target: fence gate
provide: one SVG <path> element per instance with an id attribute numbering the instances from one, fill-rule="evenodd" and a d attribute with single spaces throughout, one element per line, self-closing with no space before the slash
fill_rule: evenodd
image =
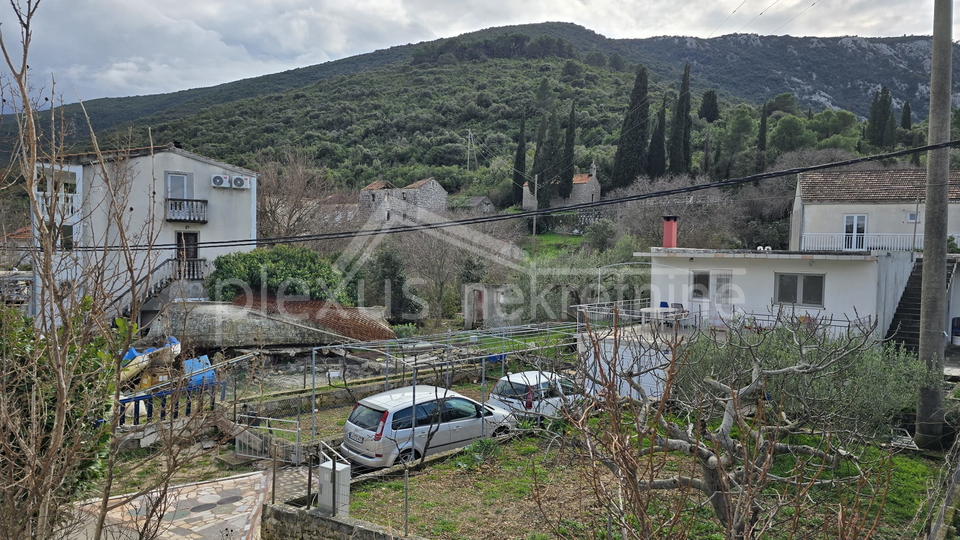
<path id="1" fill-rule="evenodd" d="M 275 450 L 278 460 L 300 466 L 304 456 L 300 423 L 296 420 L 270 418 L 251 415 L 238 415 L 236 422 L 238 426 L 243 429 L 235 438 L 235 449 L 238 456 L 260 459 L 271 459 Z"/>

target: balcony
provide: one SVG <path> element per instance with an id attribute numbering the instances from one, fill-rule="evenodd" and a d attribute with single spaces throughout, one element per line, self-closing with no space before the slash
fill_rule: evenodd
<path id="1" fill-rule="evenodd" d="M 37 192 L 38 201 L 42 217 L 46 219 L 50 217 L 51 210 L 55 219 L 62 219 L 70 216 L 77 212 L 77 204 L 80 200 L 76 194 L 68 193 L 60 193 L 53 195 L 42 192 Z"/>
<path id="2" fill-rule="evenodd" d="M 923 234 L 886 234 L 878 233 L 856 234 L 834 233 L 809 233 L 802 236 L 800 246 L 801 251 L 907 251 L 923 249 Z M 957 239 L 959 235 L 950 235 Z"/>
<path id="3" fill-rule="evenodd" d="M 171 222 L 207 223 L 207 200 L 183 199 L 166 199 L 166 221 Z"/>

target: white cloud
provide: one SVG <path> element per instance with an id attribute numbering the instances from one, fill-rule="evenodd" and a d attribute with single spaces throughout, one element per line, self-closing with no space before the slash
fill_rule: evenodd
<path id="1" fill-rule="evenodd" d="M 743 0 L 540 0 L 305 0 L 165 0 L 159 3 L 142 0 L 42 0 L 37 16 L 31 62 L 36 77 L 45 84 L 50 72 L 55 73 L 68 101 L 74 101 L 74 90 L 83 98 L 159 93 L 211 85 L 323 62 L 391 46 L 451 36 L 487 27 L 548 21 L 574 22 L 612 38 L 637 38 L 658 35 L 687 35 L 706 37 L 717 28 L 716 36 L 736 32 L 829 36 L 840 35 L 876 36 L 931 33 L 933 3 L 901 0 L 852 0 L 845 2 L 822 0 L 810 9 L 813 0 L 748 0 L 734 13 Z M 16 38 L 9 7 L 0 7 L 5 39 Z"/>

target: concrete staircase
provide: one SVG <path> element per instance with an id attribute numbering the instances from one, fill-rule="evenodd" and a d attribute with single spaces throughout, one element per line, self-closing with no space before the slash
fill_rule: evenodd
<path id="1" fill-rule="evenodd" d="M 907 349 L 913 352 L 917 352 L 919 348 L 922 276 L 923 258 L 918 258 L 902 294 L 896 311 L 886 335 L 886 338 L 901 344 Z M 945 270 L 946 291 L 949 291 L 952 278 L 957 259 L 948 259 Z"/>

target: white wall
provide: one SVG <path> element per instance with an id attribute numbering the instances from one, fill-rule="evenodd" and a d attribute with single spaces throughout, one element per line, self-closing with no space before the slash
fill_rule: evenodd
<path id="1" fill-rule="evenodd" d="M 914 266 L 910 252 L 887 252 L 877 256 L 878 271 L 877 292 L 877 308 L 878 324 L 877 328 L 880 333 L 885 335 L 892 321 L 904 289 Z"/>
<path id="2" fill-rule="evenodd" d="M 914 223 L 907 221 L 908 214 L 917 212 L 917 207 L 915 203 L 866 204 L 838 203 L 831 204 L 805 203 L 802 208 L 803 216 L 802 233 L 844 233 L 844 216 L 852 214 L 867 215 L 867 233 L 896 234 L 914 234 Z M 951 204 L 948 219 L 948 232 L 952 234 L 960 233 L 960 211 L 954 211 L 956 204 Z M 917 225 L 916 232 L 923 235 L 923 224 L 926 214 L 925 205 L 920 203 L 920 221 Z"/>
<path id="3" fill-rule="evenodd" d="M 654 257 L 651 273 L 651 305 L 656 306 L 661 302 L 680 303 L 693 313 L 709 311 L 709 301 L 694 300 L 691 296 L 693 270 L 728 270 L 732 272 L 733 304 L 736 311 L 762 315 L 776 313 L 781 306 L 773 304 L 775 273 L 825 274 L 823 308 L 807 307 L 796 307 L 797 314 L 808 314 L 818 318 L 831 317 L 838 320 L 878 316 L 877 292 L 878 266 L 876 260 L 850 260 L 837 256 L 833 259 L 797 259 L 766 258 L 700 257 L 688 258 L 681 255 L 674 257 Z"/>

